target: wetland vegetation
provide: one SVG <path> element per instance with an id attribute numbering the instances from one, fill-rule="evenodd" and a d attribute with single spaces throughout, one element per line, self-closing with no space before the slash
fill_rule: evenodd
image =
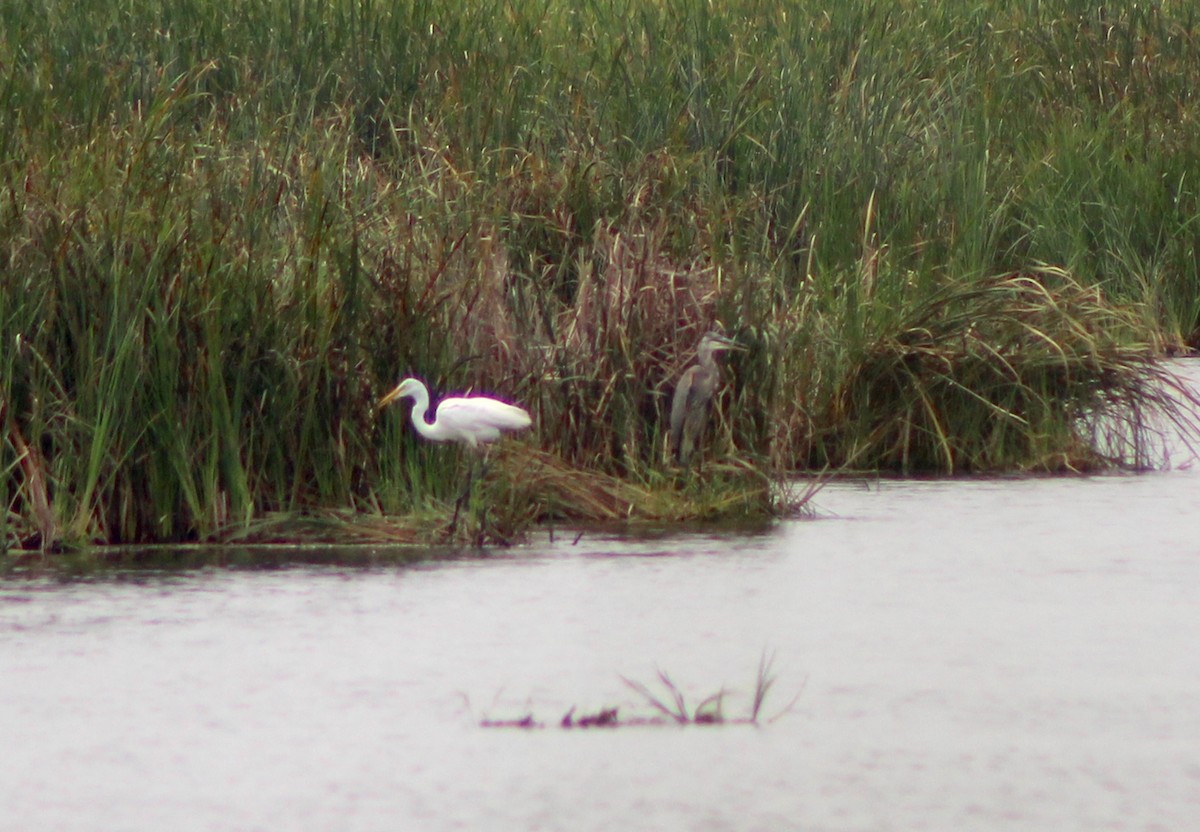
<path id="1" fill-rule="evenodd" d="M 297 522 L 426 540 L 442 523 L 460 488 L 465 463 L 454 449 L 421 444 L 398 411 L 379 415 L 373 405 L 404 374 L 418 375 L 439 392 L 482 390 L 522 403 L 534 417 L 534 432 L 497 450 L 476 499 L 469 539 L 507 541 L 538 520 L 768 515 L 781 509 L 774 483 L 789 473 L 852 467 L 906 473 L 1069 471 L 1150 464 L 1152 412 L 1174 406 L 1160 357 L 1196 347 L 1200 322 L 1200 27 L 1193 4 L 1022 0 L 999 7 L 962 0 L 797 2 L 442 3 L 366 0 L 52 0 L 0 7 L 0 540 L 11 547 L 287 536 Z M 748 349 L 730 356 L 701 471 L 684 482 L 663 455 L 670 393 L 701 334 L 717 325 Z"/>
<path id="2" fill-rule="evenodd" d="M 802 688 L 785 707 L 770 716 L 763 709 L 776 680 L 773 667 L 775 654 L 765 650 L 760 660 L 750 703 L 743 716 L 731 716 L 726 709 L 726 701 L 738 695 L 724 686 L 693 704 L 688 701 L 689 697 L 665 670 L 656 671 L 657 685 L 622 676 L 622 682 L 638 696 L 641 704 L 649 707 L 649 713 L 621 714 L 621 705 L 607 705 L 579 713 L 574 705 L 558 720 L 558 727 L 565 729 L 580 729 L 657 726 L 685 726 L 756 725 L 777 720 L 789 712 L 799 699 Z M 540 720 L 530 711 L 520 716 L 508 718 L 482 717 L 480 727 L 499 728 L 542 729 L 548 724 Z"/>

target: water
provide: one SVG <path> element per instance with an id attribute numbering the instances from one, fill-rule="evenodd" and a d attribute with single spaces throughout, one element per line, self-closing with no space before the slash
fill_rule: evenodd
<path id="1" fill-rule="evenodd" d="M 491 557 L 433 564 L 127 572 L 75 580 L 44 576 L 0 583 L 0 830 L 1010 830 L 1176 830 L 1200 824 L 1200 468 L 1177 454 L 1173 471 L 1140 476 L 836 484 L 818 495 L 820 519 L 789 522 L 761 535 L 683 534 L 646 539 L 546 537 Z M 650 712 L 619 676 L 653 684 L 661 667 L 693 703 L 725 686 L 728 716 L 745 714 L 762 650 L 774 650 L 777 675 L 764 724 L 563 731 L 553 726 L 572 706 L 580 714 L 619 704 L 623 717 Z M 552 726 L 541 730 L 484 729 L 479 721 L 530 714 Z"/>

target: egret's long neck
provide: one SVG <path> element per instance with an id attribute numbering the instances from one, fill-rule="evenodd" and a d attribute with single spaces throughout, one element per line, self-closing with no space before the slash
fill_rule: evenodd
<path id="1" fill-rule="evenodd" d="M 442 441 L 444 437 L 444 432 L 441 426 L 437 424 L 435 412 L 433 424 L 426 420 L 426 413 L 429 407 L 429 398 L 428 391 L 422 386 L 410 393 L 413 399 L 413 406 L 411 412 L 412 423 L 419 434 L 432 441 Z"/>

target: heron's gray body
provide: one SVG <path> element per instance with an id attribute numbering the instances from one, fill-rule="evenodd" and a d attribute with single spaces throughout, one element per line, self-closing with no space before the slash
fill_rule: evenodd
<path id="1" fill-rule="evenodd" d="M 670 419 L 672 453 L 680 465 L 687 465 L 700 445 L 709 420 L 712 396 L 720 380 L 720 371 L 713 354 L 718 351 L 738 348 L 734 342 L 717 332 L 709 332 L 702 338 L 697 351 L 697 362 L 685 371 L 676 388 L 673 398 Z"/>

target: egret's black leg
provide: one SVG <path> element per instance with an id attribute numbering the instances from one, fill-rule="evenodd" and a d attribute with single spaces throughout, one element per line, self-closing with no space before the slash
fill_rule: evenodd
<path id="1" fill-rule="evenodd" d="M 468 501 L 473 485 L 473 476 L 474 470 L 473 465 L 468 467 L 467 481 L 465 487 L 455 502 L 454 512 L 448 528 L 449 535 L 453 535 L 457 527 L 458 518 L 464 502 Z"/>

